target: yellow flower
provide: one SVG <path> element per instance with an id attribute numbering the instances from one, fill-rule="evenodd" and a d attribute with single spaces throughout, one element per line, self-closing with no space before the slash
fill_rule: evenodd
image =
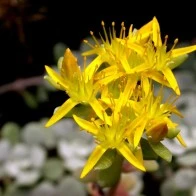
<path id="1" fill-rule="evenodd" d="M 156 81 L 164 85 L 166 85 L 170 87 L 174 90 L 177 95 L 180 95 L 180 90 L 178 84 L 174 75 L 172 71 L 174 62 L 177 60 L 175 59 L 181 58 L 191 52 L 195 51 L 196 49 L 196 45 L 192 46 L 174 49 L 178 41 L 178 39 L 175 40 L 173 45 L 169 51 L 168 52 L 167 43 L 168 36 L 165 36 L 165 40 L 162 44 L 161 35 L 159 24 L 156 18 L 154 16 L 153 21 L 154 26 L 153 30 L 152 35 L 149 40 L 146 44 L 145 55 L 145 61 L 147 66 L 151 67 L 152 68 L 147 71 L 146 76 L 151 78 Z M 166 82 L 167 80 L 168 84 Z"/>
<path id="2" fill-rule="evenodd" d="M 157 96 L 154 95 L 154 89 L 150 88 L 148 94 L 144 93 L 142 88 L 141 87 L 141 92 L 138 97 L 137 95 L 135 98 L 137 100 L 131 102 L 132 106 L 134 110 L 138 116 L 146 114 L 145 115 L 147 116 L 147 120 L 145 128 L 146 135 L 148 136 L 151 141 L 158 142 L 162 140 L 167 136 L 168 130 L 169 129 L 174 129 L 179 125 L 172 121 L 171 116 L 174 114 L 180 117 L 183 117 L 174 104 L 176 99 L 172 100 L 171 101 L 171 96 L 164 104 L 163 101 L 163 88 L 162 86 Z M 186 145 L 180 135 L 177 135 L 177 138 L 182 145 L 186 147 Z"/>
<path id="3" fill-rule="evenodd" d="M 124 23 L 122 23 L 121 30 L 119 37 L 120 38 L 117 37 L 115 28 L 115 24 L 113 21 L 112 26 L 112 31 L 108 36 L 105 26 L 104 22 L 102 22 L 103 29 L 104 33 L 104 37 L 105 38 L 101 37 L 102 43 L 99 43 L 99 42 L 94 35 L 92 31 L 91 34 L 95 42 L 95 45 L 92 45 L 86 41 L 85 41 L 92 49 L 83 53 L 84 54 L 81 55 L 86 56 L 94 54 L 99 55 L 88 65 L 87 70 L 87 71 L 90 77 L 94 72 L 96 70 L 104 63 L 107 63 L 108 65 L 104 72 L 104 77 L 107 77 L 108 82 L 109 81 L 114 80 L 120 77 L 122 74 L 118 74 L 119 70 L 122 71 L 129 73 L 133 73 L 138 70 L 141 71 L 147 68 L 143 66 L 141 57 L 138 56 L 137 53 L 143 55 L 144 50 L 142 46 L 137 43 L 131 43 L 128 45 L 123 43 L 126 42 L 127 44 L 127 38 L 125 35 L 125 30 Z M 141 68 L 133 69 L 137 66 L 140 66 L 141 64 Z"/>
<path id="4" fill-rule="evenodd" d="M 133 111 L 131 112 L 129 107 L 127 107 L 126 103 L 130 96 L 131 92 L 128 88 L 128 84 L 124 90 L 121 94 L 119 98 L 118 102 L 114 103 L 111 99 L 111 102 L 114 104 L 112 108 L 113 109 L 111 117 L 107 113 L 103 111 L 103 119 L 110 118 L 110 121 L 102 121 L 96 120 L 88 121 L 73 115 L 73 117 L 77 124 L 84 130 L 88 132 L 93 135 L 96 141 L 97 145 L 90 156 L 81 174 L 81 178 L 87 175 L 93 168 L 103 155 L 108 149 L 115 149 L 134 166 L 139 169 L 145 171 L 141 157 L 137 151 L 140 149 L 134 148 L 133 143 L 128 143 L 126 139 L 126 134 L 133 132 L 143 132 L 144 126 L 144 121 L 145 117 L 141 116 L 136 118 Z"/>
<path id="5" fill-rule="evenodd" d="M 102 113 L 101 112 L 103 109 L 96 99 L 97 93 L 99 90 L 99 86 L 95 84 L 92 77 L 91 78 L 87 75 L 86 74 L 85 69 L 83 73 L 77 63 L 77 60 L 73 55 L 69 49 L 68 48 L 65 52 L 62 64 L 59 68 L 60 68 L 60 74 L 59 74 L 49 67 L 45 66 L 47 72 L 49 76 L 46 77 L 53 85 L 59 89 L 64 91 L 68 94 L 70 98 L 65 101 L 54 113 L 45 126 L 48 127 L 55 123 L 63 117 L 75 106 L 80 103 L 83 104 L 90 104 L 90 105 L 93 109 L 97 115 L 102 117 Z"/>

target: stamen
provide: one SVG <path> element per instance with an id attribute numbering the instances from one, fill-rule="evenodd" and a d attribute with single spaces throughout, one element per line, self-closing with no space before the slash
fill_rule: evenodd
<path id="1" fill-rule="evenodd" d="M 105 24 L 103 20 L 101 23 L 101 24 L 103 28 L 104 33 L 106 41 L 107 42 L 109 43 L 109 39 L 105 28 Z"/>
<path id="2" fill-rule="evenodd" d="M 95 47 L 95 46 L 89 43 L 88 40 L 83 40 L 83 42 L 89 46 L 94 49 Z"/>
<path id="3" fill-rule="evenodd" d="M 83 62 L 84 71 L 86 69 L 86 65 L 87 57 L 85 55 L 83 58 L 84 64 Z"/>
<path id="4" fill-rule="evenodd" d="M 131 24 L 129 30 L 129 34 L 131 31 L 131 35 L 133 31 L 133 24 Z"/>
<path id="5" fill-rule="evenodd" d="M 122 22 L 121 25 L 120 38 L 121 40 L 123 36 L 124 25 L 124 22 Z"/>
<path id="6" fill-rule="evenodd" d="M 115 23 L 116 22 L 112 22 L 112 34 L 113 38 L 116 38 Z"/>
<path id="7" fill-rule="evenodd" d="M 174 49 L 178 42 L 179 41 L 177 37 L 174 41 L 174 43 L 170 51 L 172 51 Z"/>
<path id="8" fill-rule="evenodd" d="M 95 127 L 99 128 L 98 124 L 96 124 L 95 120 L 96 119 L 92 117 L 91 119 L 90 119 L 94 126 L 97 126 Z"/>
<path id="9" fill-rule="evenodd" d="M 126 28 L 124 26 L 123 28 L 123 37 L 122 38 L 124 39 L 126 35 L 125 36 L 126 31 L 125 33 Z"/>
<path id="10" fill-rule="evenodd" d="M 168 35 L 165 36 L 164 44 L 166 47 L 168 39 Z"/>
<path id="11" fill-rule="evenodd" d="M 98 41 L 94 35 L 93 31 L 90 31 L 90 33 L 97 46 L 100 47 L 100 45 Z"/>

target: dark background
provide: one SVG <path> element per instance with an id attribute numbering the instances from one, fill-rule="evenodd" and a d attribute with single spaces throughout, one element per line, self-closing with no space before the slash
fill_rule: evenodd
<path id="1" fill-rule="evenodd" d="M 171 1 L 157 1 L 153 2 L 147 1 L 93 1 L 74 1 L 20 0 L 0 0 L 0 63 L 1 69 L 0 86 L 7 84 L 21 78 L 27 78 L 33 76 L 44 74 L 44 65 L 51 65 L 56 63 L 53 54 L 53 47 L 58 42 L 64 43 L 73 50 L 77 50 L 85 37 L 89 35 L 89 31 L 91 30 L 97 33 L 102 31 L 101 22 L 103 19 L 108 27 L 114 20 L 118 31 L 121 21 L 124 21 L 126 26 L 133 24 L 135 28 L 139 28 L 156 16 L 161 26 L 162 36 L 169 35 L 169 42 L 172 42 L 177 36 L 181 42 L 186 41 L 193 42 L 196 36 L 195 23 L 195 7 L 188 1 L 175 3 Z M 8 121 L 17 121 L 22 125 L 31 120 L 38 120 L 44 116 L 50 116 L 54 108 L 63 102 L 64 98 L 64 94 L 60 93 L 52 94 L 49 101 L 43 104 L 36 110 L 32 110 L 26 106 L 19 92 L 8 91 L 0 94 L 0 125 Z"/>
<path id="2" fill-rule="evenodd" d="M 154 2 L 137 0 L 131 1 L 75 1 L 71 0 L 67 1 L 27 0 L 0 0 L 0 64 L 1 68 L 0 73 L 0 89 L 6 84 L 13 82 L 18 79 L 23 78 L 27 78 L 35 76 L 44 75 L 44 65 L 52 65 L 56 63 L 53 53 L 53 47 L 58 42 L 64 42 L 71 50 L 77 50 L 85 37 L 89 35 L 90 29 L 96 33 L 103 31 L 100 24 L 103 19 L 108 26 L 115 20 L 117 31 L 121 22 L 124 21 L 126 26 L 133 24 L 135 28 L 139 28 L 156 16 L 160 24 L 163 37 L 167 34 L 169 35 L 169 42 L 172 43 L 175 38 L 179 38 L 180 43 L 186 41 L 193 43 L 196 37 L 196 27 L 195 16 L 196 8 L 188 1 L 177 1 L 177 3 L 170 1 L 156 1 Z M 0 126 L 9 121 L 14 121 L 22 125 L 30 121 L 37 120 L 43 117 L 51 116 L 53 109 L 64 102 L 66 95 L 62 92 L 54 92 L 49 94 L 49 100 L 41 104 L 35 109 L 30 109 L 24 102 L 24 100 L 19 89 L 16 91 L 8 90 L 4 93 L 0 93 Z M 146 173 L 145 178 L 146 185 L 144 191 L 150 195 L 158 195 L 158 181 Z M 34 92 L 36 87 L 29 87 L 28 90 Z M 148 182 L 152 184 L 149 187 Z"/>

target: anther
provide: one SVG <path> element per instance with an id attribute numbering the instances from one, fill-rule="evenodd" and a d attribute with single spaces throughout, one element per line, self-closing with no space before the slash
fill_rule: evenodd
<path id="1" fill-rule="evenodd" d="M 129 29 L 129 33 L 130 31 L 132 34 L 133 28 L 133 24 L 131 24 Z"/>
<path id="2" fill-rule="evenodd" d="M 95 120 L 95 118 L 92 117 L 91 120 L 93 123 Z"/>
<path id="3" fill-rule="evenodd" d="M 168 40 L 168 35 L 165 36 L 164 45 L 166 45 Z"/>
<path id="4" fill-rule="evenodd" d="M 172 51 L 174 49 L 178 42 L 179 41 L 177 37 L 174 41 L 174 43 L 171 49 Z"/>

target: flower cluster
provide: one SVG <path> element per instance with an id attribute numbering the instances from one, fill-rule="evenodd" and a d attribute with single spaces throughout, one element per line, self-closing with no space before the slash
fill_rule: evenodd
<path id="1" fill-rule="evenodd" d="M 46 124 L 46 128 L 52 125 L 64 117 L 73 117 L 75 121 L 81 129 L 86 131 L 95 138 L 96 146 L 89 158 L 81 174 L 81 178 L 87 175 L 96 165 L 106 153 L 106 151 L 113 150 L 118 154 L 122 155 L 127 161 L 140 170 L 145 171 L 144 160 L 145 159 L 144 152 L 147 145 L 159 156 L 169 161 L 171 160 L 171 156 L 167 148 L 160 142 L 165 139 L 172 139 L 177 138 L 182 146 L 187 146 L 182 138 L 178 129 L 178 124 L 171 120 L 171 115 L 183 116 L 174 105 L 176 99 L 180 94 L 180 90 L 174 74 L 172 70 L 183 62 L 186 58 L 187 54 L 196 50 L 196 45 L 182 48 L 175 48 L 178 41 L 176 38 L 172 47 L 168 48 L 167 41 L 169 36 L 166 36 L 162 42 L 159 24 L 155 16 L 152 20 L 137 30 L 131 25 L 128 32 L 122 22 L 120 33 L 116 33 L 114 21 L 108 34 L 103 21 L 102 23 L 104 35 L 100 37 L 101 41 L 94 36 L 93 32 L 90 32 L 95 43 L 93 44 L 85 40 L 84 42 L 89 45 L 91 49 L 83 53 L 84 59 L 84 67 L 82 70 L 77 62 L 76 58 L 68 48 L 65 52 L 64 57 L 59 59 L 58 66 L 59 71 L 58 73 L 48 66 L 45 66 L 48 75 L 44 77 L 54 86 L 58 89 L 65 91 L 69 97 L 62 105 L 56 109 L 53 115 Z M 170 88 L 173 95 L 165 101 L 164 95 L 164 88 Z M 92 54 L 96 57 L 87 66 L 85 59 Z M 155 87 L 159 89 L 155 92 Z"/>

